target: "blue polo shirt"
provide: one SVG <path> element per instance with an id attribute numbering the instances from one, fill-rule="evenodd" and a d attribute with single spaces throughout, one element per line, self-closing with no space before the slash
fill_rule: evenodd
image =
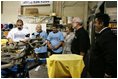
<path id="1" fill-rule="evenodd" d="M 38 35 L 42 38 L 44 39 L 41 41 L 45 42 L 47 38 L 47 33 L 44 31 L 43 31 L 39 33 L 37 32 L 35 32 L 34 35 L 33 34 L 31 38 L 36 38 L 36 35 Z M 47 51 L 47 45 L 43 46 L 40 46 L 42 47 L 36 48 L 34 49 L 35 53 L 46 53 Z"/>
<path id="2" fill-rule="evenodd" d="M 48 42 L 49 40 L 52 46 L 53 47 L 59 45 L 60 42 L 63 41 L 64 41 L 64 37 L 62 33 L 63 32 L 58 31 L 57 33 L 50 32 L 47 38 Z M 63 48 L 62 50 L 62 47 L 61 47 L 56 50 L 52 50 L 53 52 L 58 53 L 62 52 Z"/>

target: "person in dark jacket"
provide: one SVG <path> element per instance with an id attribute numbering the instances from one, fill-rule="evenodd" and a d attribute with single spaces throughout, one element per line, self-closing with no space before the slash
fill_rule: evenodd
<path id="1" fill-rule="evenodd" d="M 89 36 L 87 32 L 83 27 L 82 24 L 82 20 L 78 17 L 74 17 L 73 20 L 72 24 L 74 29 L 77 30 L 75 32 L 75 36 L 71 44 L 71 51 L 73 54 L 77 54 L 80 55 L 85 56 L 85 53 L 86 55 L 88 48 L 89 50 L 90 43 Z"/>
<path id="2" fill-rule="evenodd" d="M 86 63 L 88 62 L 87 57 L 87 52 L 90 46 L 90 42 L 88 32 L 83 28 L 82 24 L 82 20 L 78 17 L 74 17 L 73 20 L 72 24 L 74 29 L 76 30 L 75 33 L 74 39 L 72 41 L 71 46 L 71 50 L 72 54 L 76 54 L 84 56 L 83 57 L 83 61 L 84 59 L 85 66 L 81 75 L 82 79 L 83 77 L 87 77 L 87 64 Z"/>
<path id="3" fill-rule="evenodd" d="M 109 77 L 116 78 L 117 76 L 117 38 L 115 37 L 118 37 L 114 35 L 110 28 L 108 28 L 109 23 L 110 19 L 110 16 L 109 18 L 108 14 L 97 13 L 95 16 L 95 20 L 94 24 L 95 26 L 95 30 L 97 34 L 95 38 L 96 38 L 95 40 L 95 44 L 93 44 L 92 48 L 91 46 L 90 55 L 89 70 L 89 72 L 91 76 L 91 77 L 96 78 L 100 78 Z"/>

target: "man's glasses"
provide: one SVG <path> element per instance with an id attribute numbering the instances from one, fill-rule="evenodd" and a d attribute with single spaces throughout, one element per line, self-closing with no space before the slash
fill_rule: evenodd
<path id="1" fill-rule="evenodd" d="M 19 26 L 23 26 L 21 25 L 16 25 Z"/>
<path id="2" fill-rule="evenodd" d="M 71 22 L 74 23 L 79 23 L 77 22 Z"/>

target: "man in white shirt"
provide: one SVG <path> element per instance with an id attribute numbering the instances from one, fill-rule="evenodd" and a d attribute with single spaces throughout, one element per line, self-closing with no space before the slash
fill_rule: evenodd
<path id="1" fill-rule="evenodd" d="M 16 23 L 16 28 L 14 28 L 9 32 L 7 37 L 10 43 L 16 42 L 25 41 L 28 39 L 29 35 L 28 36 L 29 33 L 27 29 L 23 28 L 23 21 L 20 19 L 18 19 Z"/>

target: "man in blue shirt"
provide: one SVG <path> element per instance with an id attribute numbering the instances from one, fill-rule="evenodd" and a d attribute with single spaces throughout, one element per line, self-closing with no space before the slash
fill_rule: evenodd
<path id="1" fill-rule="evenodd" d="M 48 42 L 47 40 L 47 44 L 49 48 L 51 51 L 51 55 L 54 54 L 62 54 L 63 49 L 64 37 L 62 33 L 63 32 L 58 31 L 55 25 L 54 27 L 53 25 L 52 29 L 53 31 L 49 33 L 48 37 L 47 38 Z"/>
<path id="2" fill-rule="evenodd" d="M 45 58 L 47 57 L 47 45 L 46 44 L 47 34 L 44 30 L 43 32 L 41 26 L 39 23 L 36 27 L 36 32 L 32 34 L 31 38 L 36 38 L 38 36 L 43 39 L 42 40 L 44 46 L 38 47 L 34 49 L 35 53 L 38 54 L 38 57 Z"/>

